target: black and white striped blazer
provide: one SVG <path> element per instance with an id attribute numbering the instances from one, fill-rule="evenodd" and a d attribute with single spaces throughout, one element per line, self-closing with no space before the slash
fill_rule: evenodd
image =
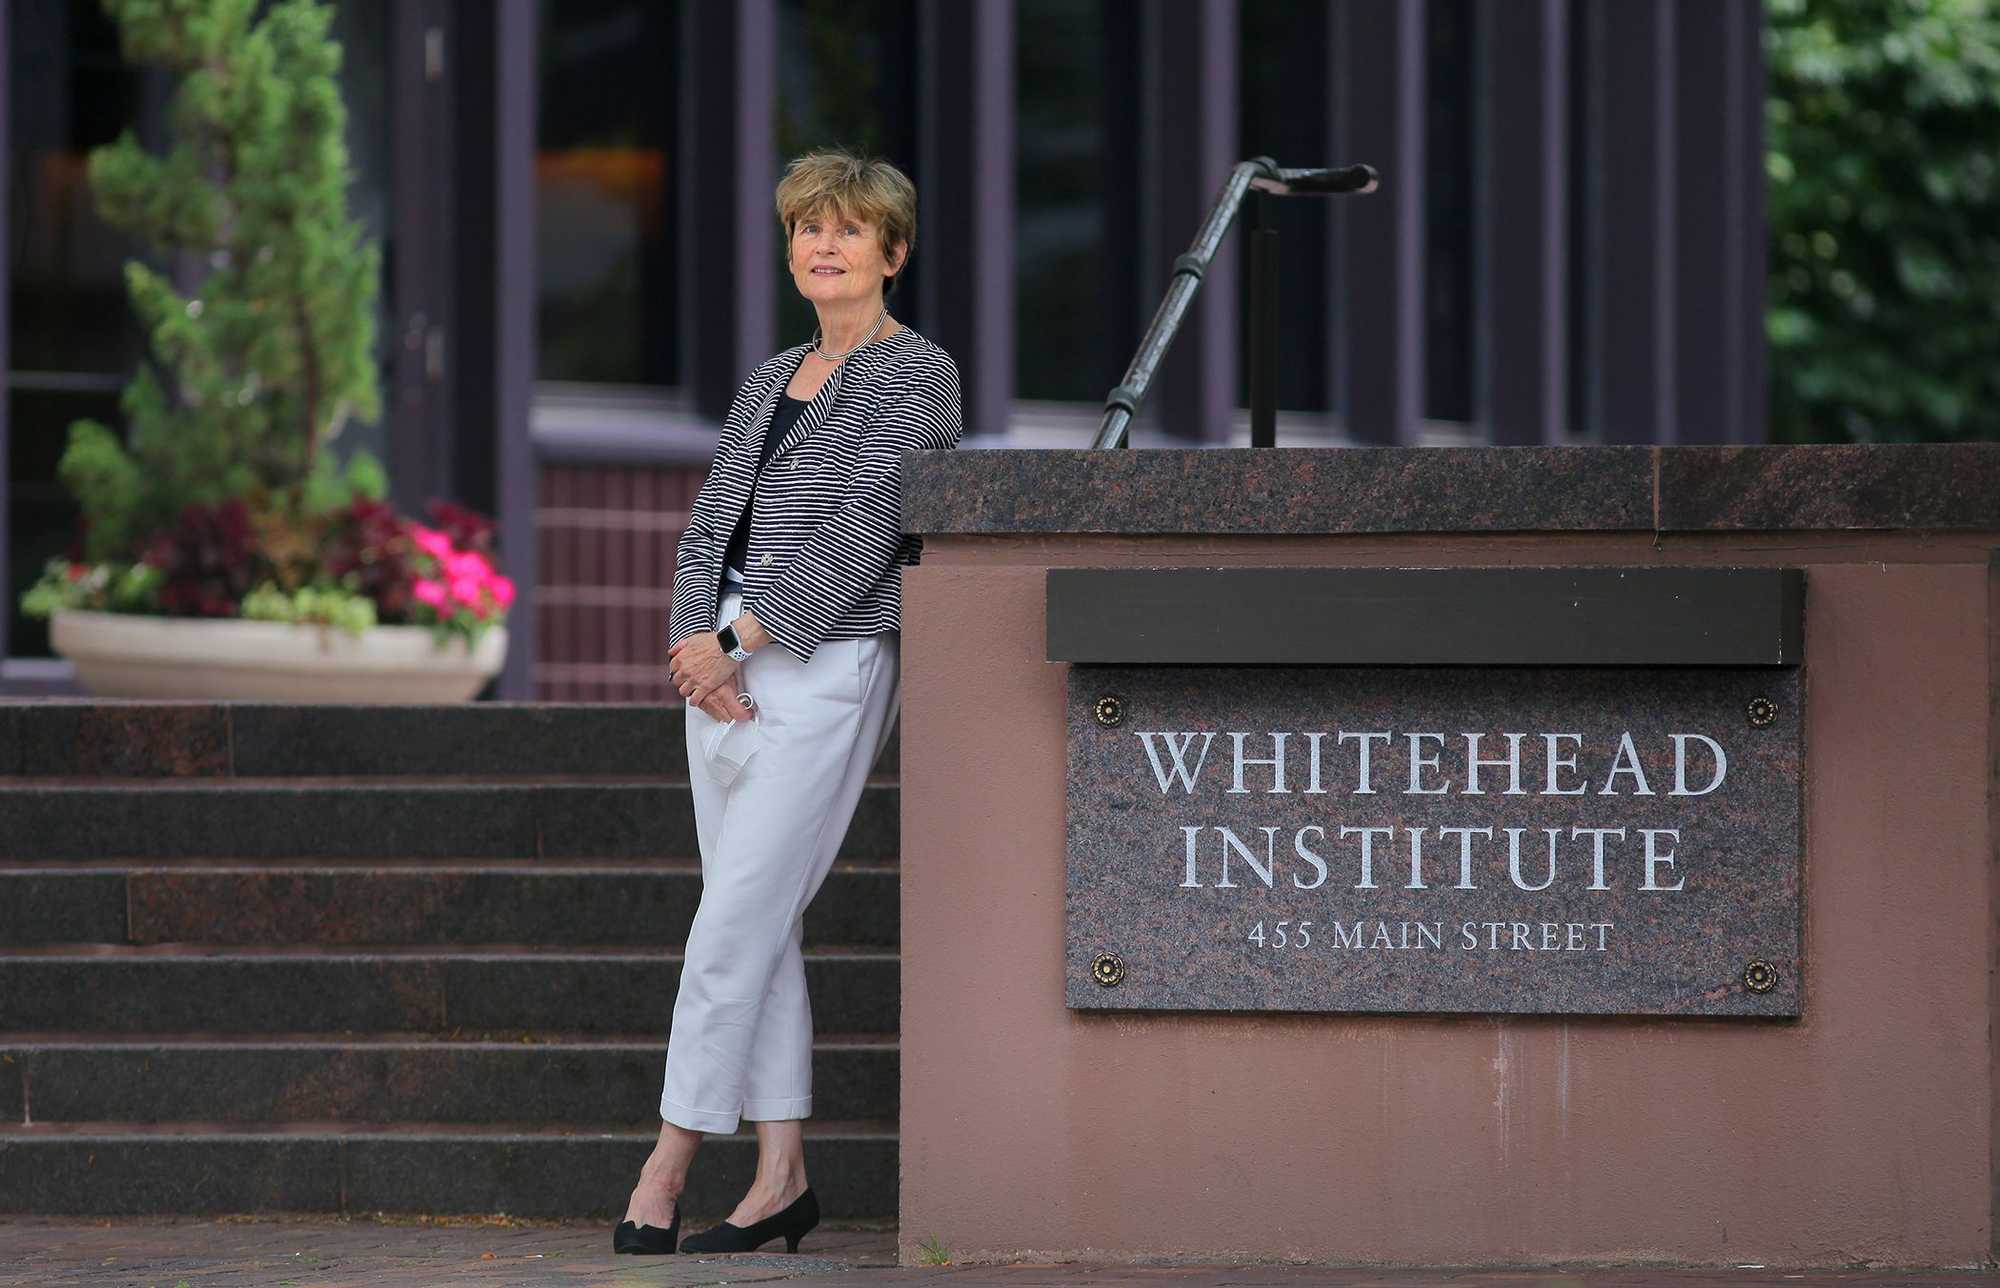
<path id="1" fill-rule="evenodd" d="M 742 601 L 780 646 L 807 662 L 823 639 L 862 637 L 900 628 L 901 566 L 919 562 L 923 539 L 901 533 L 900 452 L 906 448 L 951 449 L 963 429 L 958 372 L 949 355 L 913 330 L 907 328 L 863 347 L 841 362 L 777 445 L 755 490 Z M 677 550 L 667 647 L 695 632 L 714 629 L 725 547 L 752 493 L 762 443 L 780 392 L 811 344 L 786 349 L 756 369 L 737 392 Z"/>

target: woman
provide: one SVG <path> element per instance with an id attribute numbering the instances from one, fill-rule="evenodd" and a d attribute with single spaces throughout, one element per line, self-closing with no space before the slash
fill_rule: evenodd
<path id="1" fill-rule="evenodd" d="M 680 1251 L 747 1251 L 782 1234 L 792 1252 L 819 1214 L 806 1178 L 800 1121 L 810 1113 L 812 1033 L 801 946 L 803 912 L 823 881 L 899 708 L 900 566 L 917 561 L 922 541 L 901 535 L 899 455 L 906 448 L 951 449 L 961 430 L 957 368 L 943 350 L 887 315 L 885 300 L 906 266 L 915 236 L 915 188 L 894 165 L 827 150 L 793 160 L 775 192 L 792 281 L 819 314 L 814 342 L 787 349 L 755 370 L 738 391 L 678 549 L 668 639 L 672 680 L 687 702 L 686 733 L 704 891 L 689 934 L 668 1046 L 659 1138 L 613 1240 L 618 1252 L 674 1252 L 686 1174 L 704 1132 L 735 1132 L 741 1119 L 755 1121 L 759 1162 L 750 1190 L 722 1224 L 681 1241 Z"/>

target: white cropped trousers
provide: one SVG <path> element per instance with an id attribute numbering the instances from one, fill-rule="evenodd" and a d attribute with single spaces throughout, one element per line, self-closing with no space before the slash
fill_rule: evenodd
<path id="1" fill-rule="evenodd" d="M 759 716 L 753 751 L 727 783 L 712 773 L 702 752 L 706 735 L 720 723 L 695 706 L 688 705 L 685 728 L 704 889 L 688 937 L 668 1045 L 660 1110 L 662 1119 L 702 1133 L 734 1133 L 740 1120 L 805 1118 L 811 1114 L 812 1024 L 802 949 L 803 913 L 823 882 L 850 823 L 869 772 L 888 737 L 900 704 L 900 635 L 889 632 L 858 639 L 825 639 L 804 664 L 775 642 L 758 649 L 742 663 L 742 687 L 755 698 Z M 718 607 L 716 627 L 740 615 L 741 591 L 727 582 Z"/>

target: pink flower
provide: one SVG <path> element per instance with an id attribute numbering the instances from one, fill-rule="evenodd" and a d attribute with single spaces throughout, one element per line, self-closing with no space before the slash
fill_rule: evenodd
<path id="1" fill-rule="evenodd" d="M 496 600 L 503 607 L 510 606 L 515 597 L 515 587 L 513 582 L 506 576 L 495 574 L 488 585 Z"/>
<path id="2" fill-rule="evenodd" d="M 455 554 L 448 539 L 442 532 L 420 525 L 412 524 L 410 528 L 412 539 L 420 548 L 442 561 L 448 562 Z"/>
<path id="3" fill-rule="evenodd" d="M 446 600 L 445 586 L 436 580 L 421 579 L 414 584 L 413 593 L 416 598 L 436 609 L 442 610 Z"/>
<path id="4" fill-rule="evenodd" d="M 453 553 L 443 558 L 448 575 L 456 579 L 471 579 L 483 585 L 491 570 L 482 556 L 474 552 Z"/>
<path id="5" fill-rule="evenodd" d="M 483 583 L 473 576 L 456 576 L 451 583 L 451 595 L 462 603 L 476 608 L 480 605 Z"/>

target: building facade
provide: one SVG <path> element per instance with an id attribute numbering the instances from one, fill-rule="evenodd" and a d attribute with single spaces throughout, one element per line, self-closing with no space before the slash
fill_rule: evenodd
<path id="1" fill-rule="evenodd" d="M 1757 0 L 649 0 L 337 0 L 358 214 L 385 250 L 380 337 L 385 415 L 343 436 L 383 457 L 406 513 L 441 495 L 499 517 L 505 568 L 520 584 L 508 665 L 492 696 L 593 701 L 668 701 L 663 642 L 673 548 L 736 383 L 771 351 L 808 338 L 814 320 L 784 271 L 770 194 L 788 156 L 841 143 L 894 159 L 919 186 L 919 235 L 896 314 L 955 354 L 965 379 L 967 443 L 1084 447 L 1184 249 L 1236 160 L 1265 154 L 1291 167 L 1367 161 L 1383 173 L 1382 191 L 1359 199 L 1271 201 L 1257 216 L 1281 233 L 1280 443 L 1748 442 L 1763 438 L 1762 58 Z M 12 693 L 74 691 L 38 620 L 21 617 L 17 597 L 73 535 L 74 508 L 53 472 L 74 418 L 116 419 L 118 393 L 144 348 L 118 270 L 135 249 L 97 219 L 83 174 L 87 152 L 129 126 L 156 140 L 167 86 L 119 60 L 116 33 L 94 0 L 0 0 L 5 263 L 4 548 L 9 581 L 0 687 Z M 1234 237 L 1214 266 L 1135 429 L 1138 446 L 1246 443 L 1243 256 Z"/>

